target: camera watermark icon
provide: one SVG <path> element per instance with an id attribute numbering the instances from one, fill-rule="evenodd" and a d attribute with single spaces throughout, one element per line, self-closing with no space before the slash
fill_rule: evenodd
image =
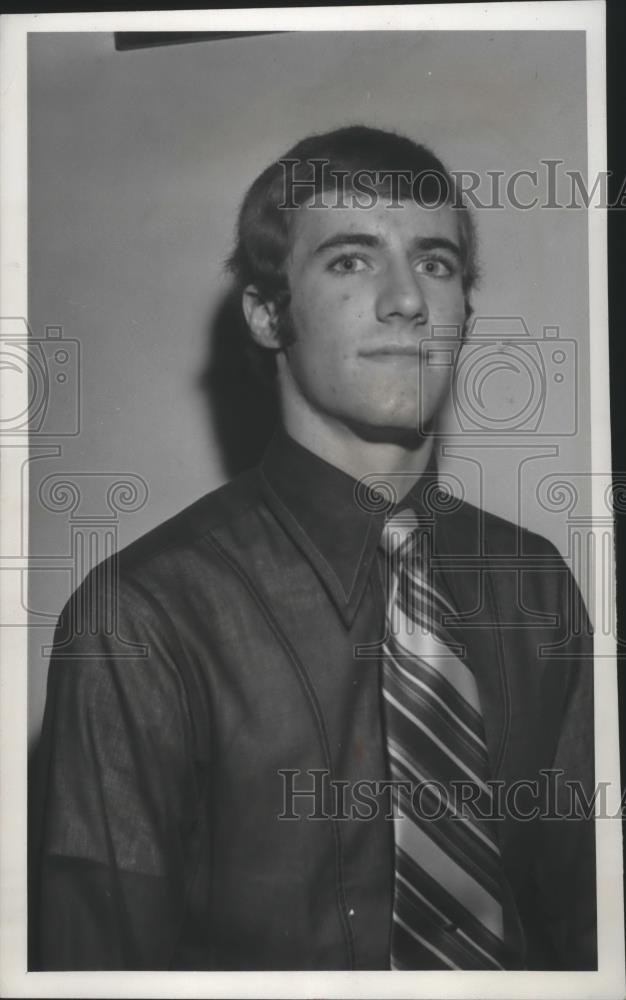
<path id="1" fill-rule="evenodd" d="M 522 317 L 490 317 L 478 316 L 471 324 L 464 339 L 460 327 L 449 326 L 433 327 L 432 336 L 424 345 L 424 364 L 419 368 L 418 405 L 428 405 L 430 380 L 434 370 L 449 367 L 455 371 L 452 386 L 452 406 L 456 427 L 447 427 L 443 433 L 448 438 L 457 434 L 570 436 L 576 434 L 578 424 L 577 345 L 574 340 L 562 338 L 558 326 L 543 326 L 542 337 L 532 337 Z"/>
<path id="2" fill-rule="evenodd" d="M 0 365 L 3 375 L 3 412 L 0 418 L 0 434 L 10 436 L 33 435 L 41 438 L 75 436 L 80 432 L 81 405 L 80 382 L 80 345 L 77 340 L 65 338 L 61 326 L 46 326 L 44 337 L 36 337 L 24 317 L 0 317 Z"/>

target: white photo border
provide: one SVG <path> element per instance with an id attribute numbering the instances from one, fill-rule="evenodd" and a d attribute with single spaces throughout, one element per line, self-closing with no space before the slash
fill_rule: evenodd
<path id="1" fill-rule="evenodd" d="M 0 576 L 0 600 L 4 615 L 18 626 L 3 630 L 1 638 L 0 717 L 1 780 L 0 785 L 0 993 L 18 997 L 395 997 L 558 998 L 613 998 L 625 995 L 621 822 L 597 822 L 598 972 L 265 972 L 261 973 L 103 972 L 27 972 L 27 804 L 27 616 L 19 598 Z M 348 30 L 527 31 L 573 30 L 586 32 L 588 139 L 588 177 L 606 171 L 605 9 L 602 0 L 584 2 L 477 3 L 384 7 L 291 8 L 197 11 L 8 15 L 0 23 L 1 94 L 0 171 L 0 316 L 27 316 L 27 35 L 32 32 L 197 31 L 344 31 Z M 603 481 L 611 467 L 610 440 L 606 212 L 592 206 L 589 210 L 589 304 L 595 327 L 590 378 L 592 425 L 592 517 L 603 511 Z M 603 668 L 595 671 L 596 724 L 595 729 L 596 772 L 610 782 L 607 804 L 610 815 L 620 811 L 616 648 L 612 637 L 598 633 L 594 640 Z M 12 537 L 26 525 L 27 488 L 14 489 L 24 444 L 0 448 L 2 519 L 0 523 L 0 568 Z M 3 413 L 21 412 L 27 404 L 27 385 L 4 381 L 0 397 Z M 603 594 L 598 578 L 597 599 Z"/>

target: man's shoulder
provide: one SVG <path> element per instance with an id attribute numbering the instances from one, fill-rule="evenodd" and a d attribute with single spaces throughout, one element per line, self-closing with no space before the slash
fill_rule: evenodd
<path id="1" fill-rule="evenodd" d="M 213 549 L 203 541 L 221 526 L 232 524 L 259 505 L 261 501 L 258 470 L 252 469 L 240 474 L 232 480 L 202 496 L 166 520 L 157 525 L 92 569 L 74 595 L 86 589 L 90 594 L 96 586 L 99 591 L 106 590 L 108 580 L 118 588 L 118 594 L 169 593 L 178 588 L 198 581 L 199 566 L 204 571 L 211 562 Z"/>
<path id="2" fill-rule="evenodd" d="M 204 542 L 205 537 L 221 526 L 230 527 L 248 512 L 254 512 L 262 503 L 258 472 L 253 469 L 201 497 L 109 557 L 93 566 L 69 596 L 60 612 L 55 637 L 55 662 L 81 663 L 84 668 L 79 675 L 90 683 L 94 671 L 100 677 L 99 665 L 104 660 L 150 665 L 157 660 L 145 658 L 151 642 L 160 637 L 152 649 L 166 650 L 173 640 L 177 625 L 187 617 L 192 626 L 209 615 L 211 593 L 219 598 L 224 564 L 213 546 Z M 141 670 L 128 672 L 140 680 Z"/>
<path id="3" fill-rule="evenodd" d="M 450 502 L 446 519 L 460 537 L 474 539 L 485 543 L 481 547 L 486 553 L 523 555 L 528 557 L 543 556 L 562 559 L 555 545 L 545 536 L 518 523 L 467 501 L 454 498 L 454 502 Z"/>
<path id="4" fill-rule="evenodd" d="M 119 563 L 129 570 L 160 556 L 193 546 L 205 535 L 221 525 L 232 522 L 259 503 L 258 474 L 255 468 L 240 474 L 232 480 L 205 494 L 122 549 L 118 554 Z"/>

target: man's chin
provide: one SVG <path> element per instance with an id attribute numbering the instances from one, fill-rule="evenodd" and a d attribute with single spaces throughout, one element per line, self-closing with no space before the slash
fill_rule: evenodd
<path id="1" fill-rule="evenodd" d="M 353 433 L 364 441 L 372 443 L 381 443 L 394 444 L 412 450 L 419 448 L 424 441 L 431 436 L 435 428 L 435 420 L 425 425 L 417 426 L 417 422 L 383 422 L 376 424 L 369 422 L 353 421 L 352 426 Z"/>

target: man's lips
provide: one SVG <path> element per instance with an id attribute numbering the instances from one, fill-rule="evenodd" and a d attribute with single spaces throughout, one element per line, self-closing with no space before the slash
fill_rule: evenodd
<path id="1" fill-rule="evenodd" d="M 404 357 L 419 357 L 423 352 L 419 344 L 388 344 L 377 347 L 361 351 L 361 356 L 369 358 Z"/>

